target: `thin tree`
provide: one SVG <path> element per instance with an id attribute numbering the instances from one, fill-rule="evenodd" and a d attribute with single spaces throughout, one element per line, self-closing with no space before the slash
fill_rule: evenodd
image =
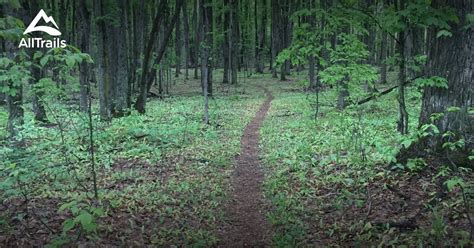
<path id="1" fill-rule="evenodd" d="M 161 0 L 159 5 L 158 10 L 155 16 L 152 28 L 150 32 L 149 38 L 145 47 L 144 54 L 144 58 L 140 83 L 140 88 L 139 95 L 135 104 L 135 109 L 140 113 L 145 113 L 145 107 L 147 98 L 147 94 L 151 87 L 153 80 L 155 74 L 156 76 L 156 67 L 153 68 L 150 73 L 150 69 L 151 56 L 153 49 L 153 47 L 156 42 L 155 40 L 160 26 L 162 14 L 160 11 L 164 9 L 167 2 L 166 0 Z M 177 18 L 180 11 L 183 0 L 176 0 L 175 11 L 173 18 L 170 25 L 168 26 L 164 36 L 165 36 L 158 51 L 158 53 L 155 59 L 155 64 L 159 64 L 162 58 L 170 36 Z"/>
<path id="2" fill-rule="evenodd" d="M 204 122 L 209 125 L 209 94 L 208 90 L 210 78 L 210 68 L 209 70 L 210 63 L 209 59 L 212 45 L 212 38 L 211 34 L 212 30 L 212 9 L 211 0 L 202 0 L 200 3 L 200 9 L 202 20 L 201 32 L 201 36 L 203 40 L 201 47 L 201 83 L 203 87 L 204 103 Z"/>
<path id="3" fill-rule="evenodd" d="M 78 35 L 79 47 L 82 53 L 90 53 L 90 45 L 89 41 L 91 24 L 90 23 L 90 13 L 87 7 L 85 0 L 80 0 L 76 2 L 76 8 L 78 20 L 76 23 L 78 26 Z M 79 74 L 80 90 L 80 107 L 81 111 L 86 112 L 88 111 L 89 102 L 88 92 L 90 81 L 89 77 L 90 73 L 89 63 L 85 62 L 80 64 Z"/>

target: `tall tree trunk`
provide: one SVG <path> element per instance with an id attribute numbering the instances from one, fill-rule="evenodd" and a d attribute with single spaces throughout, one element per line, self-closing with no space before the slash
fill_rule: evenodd
<path id="1" fill-rule="evenodd" d="M 157 54 L 155 58 L 154 64 L 158 65 L 159 64 L 160 64 L 165 52 L 170 38 L 173 30 L 175 26 L 176 22 L 179 17 L 180 12 L 182 9 L 182 3 L 186 0 L 176 0 L 175 8 L 174 13 L 170 21 L 165 20 L 163 27 L 163 35 L 161 35 L 162 39 L 160 43 L 160 45 L 157 50 Z M 148 93 L 150 90 L 153 83 L 153 78 L 156 74 L 157 73 L 157 69 L 155 66 L 151 71 L 148 76 L 148 82 L 146 86 L 146 93 Z M 145 100 L 147 95 L 147 94 L 144 94 Z"/>
<path id="2" fill-rule="evenodd" d="M 279 2 L 282 0 L 277 0 L 273 2 L 272 3 L 272 24 L 271 29 L 272 27 L 271 34 L 271 53 L 272 61 L 274 64 L 279 51 L 280 35 L 279 27 L 280 25 L 280 14 L 279 16 L 280 11 Z M 273 78 L 277 78 L 277 70 L 275 65 L 272 65 L 272 76 Z"/>
<path id="3" fill-rule="evenodd" d="M 405 30 L 399 33 L 397 50 L 400 55 L 398 78 L 399 91 L 398 89 L 399 119 L 397 125 L 398 131 L 402 134 L 408 134 L 408 112 L 406 111 L 405 94 L 405 87 L 404 85 L 406 81 L 406 44 L 407 36 Z M 405 8 L 405 0 L 400 0 L 399 6 L 395 8 L 402 10 Z"/>
<path id="4" fill-rule="evenodd" d="M 112 81 L 110 77 L 109 70 L 109 43 L 110 39 L 107 29 L 106 21 L 103 19 L 97 22 L 99 34 L 99 36 L 97 40 L 98 44 L 98 49 L 100 53 L 98 61 L 99 87 L 99 109 L 100 115 L 103 120 L 108 120 L 112 117 L 111 104 L 111 92 L 112 88 L 111 85 Z M 104 0 L 99 0 L 94 2 L 95 14 L 96 17 L 101 17 L 105 15 L 105 4 Z"/>
<path id="5" fill-rule="evenodd" d="M 264 69 L 265 60 L 264 51 L 266 39 L 267 15 L 267 1 L 263 0 L 262 3 L 261 22 L 260 29 L 258 32 L 258 51 L 259 49 L 257 64 L 257 70 L 259 73 L 263 73 Z"/>
<path id="6" fill-rule="evenodd" d="M 152 28 L 148 37 L 147 43 L 143 51 L 144 57 L 142 65 L 142 74 L 140 78 L 140 91 L 136 102 L 135 103 L 135 109 L 140 113 L 145 113 L 145 108 L 147 96 L 148 84 L 149 69 L 152 50 L 153 52 L 153 47 L 156 43 L 155 39 L 159 29 L 161 22 L 162 16 L 158 11 L 154 19 Z M 165 9 L 167 4 L 167 0 L 161 0 L 158 7 L 160 10 Z"/>
<path id="7" fill-rule="evenodd" d="M 230 34 L 231 36 L 229 41 L 230 53 L 230 60 L 231 64 L 230 68 L 231 72 L 231 84 L 238 84 L 238 74 L 239 62 L 238 53 L 239 41 L 238 43 L 239 37 L 239 25 L 238 0 L 231 0 L 230 26 Z"/>
<path id="8" fill-rule="evenodd" d="M 86 5 L 85 0 L 80 0 L 76 2 L 77 6 L 76 5 L 77 16 L 79 20 L 75 23 L 78 25 L 78 33 L 79 47 L 82 53 L 90 53 L 89 36 L 90 38 L 90 29 L 91 25 L 90 20 L 90 14 L 88 10 Z M 89 101 L 88 95 L 89 95 L 90 80 L 89 79 L 90 68 L 88 63 L 84 61 L 80 65 L 80 72 L 79 76 L 80 86 L 80 107 L 81 111 L 86 112 L 88 111 Z"/>
<path id="9" fill-rule="evenodd" d="M 23 102 L 23 86 L 22 82 L 15 82 L 9 81 L 5 83 L 12 89 L 16 89 L 15 90 L 14 94 L 6 93 L 6 99 L 8 114 L 8 118 L 6 128 L 7 133 L 10 140 L 12 140 L 14 145 L 21 145 L 21 143 L 17 143 L 15 138 L 18 137 L 21 127 L 24 123 L 24 110 L 22 106 Z M 0 40 L 2 47 L 2 55 L 6 54 L 10 59 L 14 60 L 16 55 L 15 52 L 17 49 L 16 45 L 9 41 L 5 39 Z M 0 7 L 1 11 L 0 16 L 4 15 L 17 16 L 23 16 L 25 22 L 26 17 L 29 13 L 18 14 L 19 10 L 14 10 L 10 8 L 9 4 L 4 4 Z"/>
<path id="10" fill-rule="evenodd" d="M 200 32 L 200 23 L 199 19 L 200 19 L 198 16 L 199 0 L 194 0 L 193 17 L 194 28 L 195 32 L 194 39 L 194 51 L 193 55 L 194 59 L 194 68 L 195 66 L 194 75 L 194 79 L 198 79 L 198 69 L 199 65 L 198 61 L 200 46 L 199 48 L 200 40 L 199 34 Z"/>
<path id="11" fill-rule="evenodd" d="M 37 91 L 33 90 L 32 97 L 32 104 L 34 116 L 35 121 L 42 122 L 47 122 L 47 117 L 45 109 L 43 105 L 42 99 L 41 99 L 43 95 L 41 91 Z M 31 78 L 29 82 L 33 87 L 40 81 L 43 76 L 42 70 L 38 67 L 39 63 L 39 58 L 36 59 L 35 58 L 31 67 Z M 29 11 L 30 16 L 34 16 L 39 12 L 40 8 L 37 1 L 29 1 Z M 32 58 L 34 58 L 33 54 L 36 52 L 32 50 L 30 53 Z"/>
<path id="12" fill-rule="evenodd" d="M 209 107 L 208 103 L 209 99 L 208 89 L 209 79 L 209 62 L 210 52 L 212 44 L 212 40 L 211 33 L 212 29 L 211 25 L 212 21 L 212 10 L 211 1 L 207 0 L 202 0 L 200 4 L 201 17 L 202 17 L 201 35 L 203 42 L 201 46 L 201 84 L 203 85 L 204 105 L 204 122 L 209 125 Z"/>
<path id="13" fill-rule="evenodd" d="M 428 63 L 426 72 L 428 76 L 438 76 L 447 79 L 448 88 L 428 87 L 424 89 L 422 105 L 422 109 L 420 113 L 420 124 L 430 123 L 430 116 L 435 113 L 445 113 L 442 117 L 434 122 L 442 135 L 449 131 L 454 133 L 456 137 L 428 136 L 424 142 L 423 148 L 428 148 L 435 153 L 441 150 L 443 142 L 449 141 L 453 142 L 459 139 L 464 139 L 465 145 L 465 149 L 450 158 L 457 163 L 469 163 L 473 166 L 473 161 L 468 162 L 467 158 L 474 147 L 474 116 L 468 113 L 474 108 L 474 28 L 464 28 L 469 23 L 465 15 L 474 12 L 474 0 L 445 1 L 437 0 L 432 3 L 437 7 L 444 7 L 448 6 L 455 9 L 460 20 L 459 23 L 452 23 L 452 36 L 439 38 L 435 37 L 437 32 L 430 32 L 430 42 L 431 44 L 428 55 Z M 448 107 L 458 107 L 460 111 L 448 111 Z M 444 154 L 439 152 L 437 155 Z"/>
<path id="14" fill-rule="evenodd" d="M 230 24 L 230 14 L 231 8 L 229 2 L 229 0 L 224 0 L 224 6 L 225 10 L 223 11 L 224 19 L 223 23 L 224 35 L 224 40 L 222 43 L 223 66 L 223 79 L 222 83 L 224 84 L 228 84 L 229 82 L 229 75 L 231 64 L 231 51 L 230 47 L 231 43 Z"/>
<path id="15" fill-rule="evenodd" d="M 380 65 L 380 71 L 381 75 L 380 82 L 383 84 L 385 84 L 387 80 L 387 61 L 386 63 L 387 55 L 388 37 L 387 32 L 383 31 L 382 32 L 381 42 L 380 55 L 379 63 Z"/>
<path id="16" fill-rule="evenodd" d="M 288 40 L 289 32 L 289 28 L 288 24 L 289 22 L 288 17 L 289 11 L 287 10 L 288 8 L 289 2 L 286 0 L 281 0 L 282 4 L 280 6 L 280 18 L 281 16 L 280 29 L 281 30 L 279 33 L 281 43 L 280 44 L 279 52 L 286 48 L 289 42 Z M 286 75 L 288 71 L 287 67 L 289 67 L 289 61 L 287 60 L 281 64 L 280 71 L 280 78 L 281 82 L 286 80 Z"/>
<path id="17" fill-rule="evenodd" d="M 112 60 L 110 64 L 115 64 L 117 69 L 116 71 L 110 71 L 111 75 L 116 75 L 115 81 L 114 94 L 114 109 L 113 111 L 115 116 L 121 116 L 125 113 L 122 112 L 130 106 L 128 100 L 129 92 L 128 94 L 129 86 L 128 88 L 129 74 L 128 52 L 127 37 L 128 24 L 127 15 L 127 0 L 118 0 L 118 5 L 119 9 L 117 17 L 119 21 L 119 25 L 113 28 L 115 34 L 117 38 L 114 43 L 116 43 L 114 54 L 116 54 L 116 60 Z"/>
<path id="18" fill-rule="evenodd" d="M 187 4 L 186 6 L 187 1 L 183 1 L 182 9 L 183 13 L 184 35 L 185 57 L 185 77 L 187 81 L 189 78 L 189 74 L 188 69 L 190 62 L 190 57 L 191 53 L 190 48 L 190 41 L 189 37 L 190 33 L 189 26 L 189 20 L 187 10 Z"/>
<path id="19" fill-rule="evenodd" d="M 175 67 L 175 77 L 178 77 L 181 72 L 181 51 L 182 47 L 181 40 L 181 24 L 179 16 L 178 15 L 175 26 L 175 56 L 176 60 Z"/>

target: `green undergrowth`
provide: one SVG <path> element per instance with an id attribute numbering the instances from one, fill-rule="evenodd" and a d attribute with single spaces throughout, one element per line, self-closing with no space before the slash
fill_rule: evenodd
<path id="1" fill-rule="evenodd" d="M 0 236 L 12 237 L 23 245 L 48 243 L 54 245 L 68 243 L 98 245 L 181 245 L 207 246 L 216 244 L 217 223 L 222 219 L 224 202 L 229 188 L 229 176 L 232 169 L 232 160 L 240 149 L 240 138 L 244 128 L 254 115 L 264 98 L 263 93 L 256 89 L 243 94 L 224 95 L 220 94 L 210 100 L 210 125 L 203 124 L 202 115 L 203 101 L 201 96 L 167 98 L 163 100 L 152 100 L 147 105 L 147 112 L 144 116 L 133 112 L 128 116 L 114 119 L 110 122 L 101 122 L 94 114 L 94 136 L 99 202 L 92 199 L 92 181 L 87 116 L 62 105 L 49 106 L 49 120 L 55 125 L 43 126 L 34 123 L 28 113 L 21 136 L 24 142 L 21 152 L 11 149 L 5 140 L 0 150 L 2 159 L 0 167 L 1 174 L 0 191 L 4 205 L 0 215 L 2 230 Z M 35 220 L 34 231 L 41 233 L 33 238 L 23 235 L 25 231 L 18 221 L 22 222 L 29 212 L 21 208 L 21 201 L 31 202 L 40 217 Z"/>
<path id="2" fill-rule="evenodd" d="M 405 167 L 395 163 L 395 157 L 406 137 L 401 137 L 396 130 L 398 110 L 395 92 L 360 106 L 349 106 L 345 111 L 338 111 L 335 107 L 337 96 L 336 89 L 326 88 L 320 94 L 320 105 L 319 114 L 315 120 L 315 94 L 298 91 L 299 86 L 295 82 L 292 89 L 278 87 L 270 110 L 261 130 L 262 156 L 267 169 L 264 190 L 272 209 L 266 216 L 276 231 L 273 238 L 274 245 L 280 247 L 325 246 L 392 246 L 407 245 L 435 246 L 444 245 L 467 245 L 469 236 L 466 217 L 459 188 L 447 193 L 450 200 L 439 204 L 429 204 L 443 185 L 457 175 L 445 166 L 421 160 L 419 167 L 414 160 Z M 416 88 L 409 88 L 407 94 L 407 107 L 412 133 L 417 127 L 421 94 Z M 417 220 L 417 229 L 391 227 L 387 223 L 408 219 L 417 212 L 423 209 Z M 466 172 L 458 175 L 470 175 Z"/>

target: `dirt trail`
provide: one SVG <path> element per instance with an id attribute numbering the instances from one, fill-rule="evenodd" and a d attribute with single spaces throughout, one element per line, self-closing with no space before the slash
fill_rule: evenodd
<path id="1" fill-rule="evenodd" d="M 262 87 L 266 94 L 267 98 L 260 108 L 253 120 L 247 126 L 241 139 L 241 151 L 235 162 L 235 168 L 232 177 L 232 199 L 226 207 L 226 213 L 229 219 L 229 223 L 226 223 L 222 230 L 219 247 L 258 247 L 269 246 L 270 228 L 265 218 L 266 214 L 261 186 L 264 176 L 259 159 L 259 151 L 258 147 L 259 141 L 259 131 L 263 121 L 270 107 L 273 97 L 270 91 Z"/>

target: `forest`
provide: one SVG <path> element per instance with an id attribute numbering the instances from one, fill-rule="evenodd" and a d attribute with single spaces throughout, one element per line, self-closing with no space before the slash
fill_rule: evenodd
<path id="1" fill-rule="evenodd" d="M 474 0 L 0 0 L 0 247 L 474 247 Z"/>

